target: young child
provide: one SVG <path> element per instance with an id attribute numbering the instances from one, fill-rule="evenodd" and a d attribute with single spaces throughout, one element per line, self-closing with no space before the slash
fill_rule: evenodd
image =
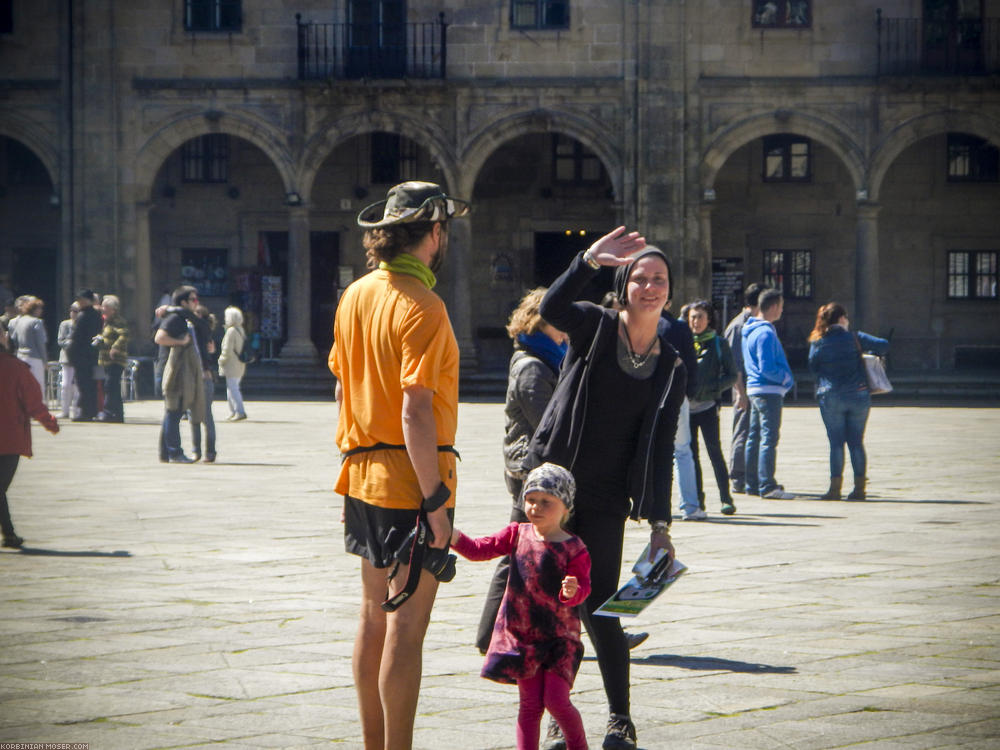
<path id="1" fill-rule="evenodd" d="M 590 593 L 590 557 L 583 542 L 563 528 L 573 508 L 575 482 L 569 470 L 548 462 L 532 470 L 524 481 L 522 492 L 528 523 L 513 523 L 493 535 L 472 539 L 455 529 L 452 535 L 452 547 L 469 560 L 485 560 L 510 554 L 509 578 L 481 673 L 483 677 L 502 683 L 517 683 L 520 697 L 517 731 L 517 750 L 538 750 L 542 712 L 547 708 L 564 733 L 567 750 L 586 750 L 587 744 L 581 717 L 568 696 L 583 655 L 580 620 L 576 608 Z"/>

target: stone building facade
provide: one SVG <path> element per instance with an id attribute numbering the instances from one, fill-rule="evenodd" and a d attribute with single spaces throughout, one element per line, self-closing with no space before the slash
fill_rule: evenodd
<path id="1" fill-rule="evenodd" d="M 997 282 L 1000 224 L 997 148 L 1000 138 L 1000 0 L 905 0 L 820 2 L 816 0 L 324 0 L 8 0 L 0 5 L 0 281 L 12 292 L 47 296 L 53 319 L 79 285 L 119 294 L 130 319 L 142 330 L 163 290 L 191 280 L 216 313 L 232 300 L 258 314 L 275 340 L 267 351 L 290 363 L 325 355 L 338 291 L 366 270 L 355 215 L 401 178 L 431 179 L 475 203 L 473 215 L 452 228 L 450 262 L 440 289 L 451 311 L 467 371 L 503 368 L 509 348 L 501 328 L 524 290 L 551 281 L 572 254 L 618 223 L 638 229 L 675 259 L 675 304 L 712 295 L 726 317 L 739 305 L 735 289 L 757 279 L 784 286 L 787 300 L 781 333 L 794 362 L 801 364 L 816 308 L 833 298 L 848 306 L 854 326 L 893 337 L 893 366 L 929 370 L 996 364 L 1000 346 Z"/>

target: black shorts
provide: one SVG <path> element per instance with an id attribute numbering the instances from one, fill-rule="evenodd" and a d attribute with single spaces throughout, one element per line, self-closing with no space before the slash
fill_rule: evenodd
<path id="1" fill-rule="evenodd" d="M 366 558 L 375 568 L 387 568 L 393 563 L 394 555 L 398 547 L 414 528 L 418 514 L 418 510 L 384 508 L 370 504 L 349 496 L 344 496 L 345 546 L 347 552 Z M 386 546 L 386 538 L 392 529 L 396 529 L 396 543 L 391 549 Z M 448 512 L 449 521 L 454 519 L 454 512 L 449 507 Z"/>

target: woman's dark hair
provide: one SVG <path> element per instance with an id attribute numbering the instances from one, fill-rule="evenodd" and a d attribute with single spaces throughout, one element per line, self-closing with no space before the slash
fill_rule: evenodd
<path id="1" fill-rule="evenodd" d="M 644 249 L 639 251 L 631 258 L 629 263 L 615 268 L 614 279 L 614 290 L 620 305 L 624 308 L 628 304 L 627 291 L 627 286 L 633 269 L 637 261 L 648 256 L 657 256 L 665 263 L 667 270 L 668 290 L 667 299 L 669 303 L 673 293 L 672 271 L 669 259 L 661 249 L 652 245 L 646 245 Z"/>
<path id="2" fill-rule="evenodd" d="M 747 286 L 744 295 L 744 305 L 750 307 L 757 307 L 760 294 L 767 288 L 758 282 L 753 282 Z"/>
<path id="3" fill-rule="evenodd" d="M 366 264 L 369 269 L 376 269 L 379 263 L 383 261 L 388 263 L 403 252 L 419 243 L 432 229 L 435 222 L 406 222 L 379 228 L 366 229 L 363 239 L 363 245 L 366 251 Z"/>
<path id="4" fill-rule="evenodd" d="M 689 315 L 694 310 L 701 310 L 706 313 L 708 321 L 707 328 L 715 329 L 715 313 L 712 304 L 708 301 L 703 299 L 699 299 L 684 306 L 681 311 L 681 318 L 690 326 Z"/>
<path id="5" fill-rule="evenodd" d="M 840 304 L 835 302 L 831 302 L 822 306 L 818 310 L 814 327 L 808 338 L 810 342 L 815 341 L 825 336 L 831 326 L 837 324 L 842 318 L 847 316 L 847 310 Z"/>

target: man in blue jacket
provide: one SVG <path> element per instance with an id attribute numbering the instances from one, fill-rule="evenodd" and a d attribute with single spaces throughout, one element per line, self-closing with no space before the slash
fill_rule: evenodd
<path id="1" fill-rule="evenodd" d="M 783 297 L 780 290 L 770 289 L 759 295 L 759 317 L 750 317 L 744 325 L 742 335 L 742 350 L 746 380 L 746 391 L 750 401 L 750 425 L 745 449 L 746 491 L 748 495 L 758 495 L 770 499 L 792 499 L 794 495 L 786 492 L 775 480 L 776 450 L 780 433 L 781 413 L 784 395 L 794 386 L 794 379 L 784 351 L 773 324 L 783 314 Z"/>

